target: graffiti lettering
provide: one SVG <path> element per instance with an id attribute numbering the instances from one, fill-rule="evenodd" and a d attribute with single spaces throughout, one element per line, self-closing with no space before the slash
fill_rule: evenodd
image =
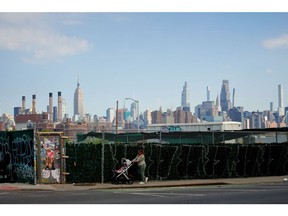
<path id="1" fill-rule="evenodd" d="M 145 158 L 147 166 L 146 170 L 146 174 L 152 180 L 159 180 L 164 179 L 168 180 L 179 179 L 196 179 L 242 177 L 261 176 L 276 175 L 288 175 L 288 148 L 287 144 L 272 145 L 245 145 L 241 144 L 213 145 L 200 145 L 196 144 L 192 145 L 172 144 L 144 144 Z M 101 180 L 101 146 L 88 144 L 82 144 L 80 145 L 67 145 L 66 150 L 72 160 L 66 164 L 70 174 L 67 178 L 67 182 L 74 182 L 77 178 L 77 182 L 96 182 Z M 111 178 L 112 173 L 111 171 L 123 157 L 130 159 L 134 158 L 140 144 L 107 144 L 105 147 L 105 157 L 104 178 L 107 183 Z M 87 158 L 85 152 L 89 151 L 94 155 Z M 137 180 L 137 171 L 134 176 Z M 77 167 L 75 166 L 76 161 Z"/>
<path id="2" fill-rule="evenodd" d="M 8 177 L 7 181 L 24 182 L 34 182 L 34 155 L 33 130 L 26 130 L 28 131 L 4 132 L 0 132 L 0 152 L 3 156 L 2 155 L 3 159 L 1 163 L 2 169 L 4 168 L 4 174 Z"/>
<path id="3" fill-rule="evenodd" d="M 181 127 L 179 126 L 163 126 L 161 129 L 161 131 L 163 131 L 166 132 L 164 131 L 171 132 L 182 131 Z"/>

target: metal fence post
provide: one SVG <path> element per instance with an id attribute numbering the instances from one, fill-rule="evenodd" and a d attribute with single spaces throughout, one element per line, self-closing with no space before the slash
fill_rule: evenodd
<path id="1" fill-rule="evenodd" d="M 102 129 L 102 145 L 101 160 L 101 183 L 104 183 L 104 149 L 105 151 L 104 142 L 105 135 L 104 132 L 104 126 Z"/>

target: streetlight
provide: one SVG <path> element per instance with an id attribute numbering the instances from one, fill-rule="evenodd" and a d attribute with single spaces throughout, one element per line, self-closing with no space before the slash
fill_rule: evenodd
<path id="1" fill-rule="evenodd" d="M 139 112 L 139 100 L 136 100 L 132 98 L 125 98 L 125 100 L 131 100 L 137 103 L 137 116 L 138 114 L 137 121 L 138 119 L 137 126 L 137 130 L 139 134 L 139 124 L 140 126 L 139 117 L 140 119 Z"/>

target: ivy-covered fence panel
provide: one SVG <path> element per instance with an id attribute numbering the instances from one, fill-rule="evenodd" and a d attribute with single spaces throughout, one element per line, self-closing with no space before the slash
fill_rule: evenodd
<path id="1" fill-rule="evenodd" d="M 71 144 L 66 144 L 66 153 L 69 157 L 66 163 L 66 171 L 70 173 L 66 178 L 66 183 L 90 183 L 101 182 L 103 177 L 104 182 L 109 182 L 113 174 L 112 170 L 120 167 L 121 158 L 127 158 L 131 160 L 135 157 L 140 146 L 144 148 L 147 167 L 146 174 L 152 180 L 202 179 L 246 177 L 288 175 L 288 144 L 254 144 L 249 145 L 231 144 L 207 145 L 185 144 L 104 144 L 104 154 L 102 154 L 103 144 Z M 137 176 L 137 167 L 133 167 L 136 179 L 140 177 Z"/>

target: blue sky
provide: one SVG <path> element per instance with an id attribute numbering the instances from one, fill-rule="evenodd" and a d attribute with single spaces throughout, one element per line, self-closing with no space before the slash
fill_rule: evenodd
<path id="1" fill-rule="evenodd" d="M 171 108 L 175 109 L 181 105 L 181 93 L 184 83 L 188 81 L 190 89 L 190 101 L 193 112 L 195 106 L 206 100 L 206 86 L 211 88 L 211 99 L 215 100 L 221 89 L 222 79 L 228 79 L 230 83 L 230 93 L 235 87 L 236 91 L 235 106 L 243 106 L 247 111 L 267 110 L 273 101 L 275 111 L 278 106 L 278 84 L 282 84 L 284 91 L 284 106 L 288 106 L 288 24 L 288 13 L 199 13 L 195 12 L 183 13 L 65 13 L 1 13 L 0 14 L 0 75 L 1 79 L 0 104 L 1 113 L 13 113 L 13 107 L 21 105 L 21 97 L 26 95 L 26 106 L 32 106 L 32 94 L 37 94 L 37 112 L 45 111 L 50 91 L 54 96 L 54 105 L 57 104 L 57 92 L 61 91 L 63 96 L 67 101 L 67 110 L 70 116 L 73 114 L 73 97 L 79 75 L 81 89 L 84 93 L 84 101 L 86 113 L 104 115 L 107 108 L 111 107 L 115 108 L 117 99 L 121 108 L 125 97 L 131 97 L 140 101 L 140 110 L 158 110 L 161 105 L 164 110 Z"/>

